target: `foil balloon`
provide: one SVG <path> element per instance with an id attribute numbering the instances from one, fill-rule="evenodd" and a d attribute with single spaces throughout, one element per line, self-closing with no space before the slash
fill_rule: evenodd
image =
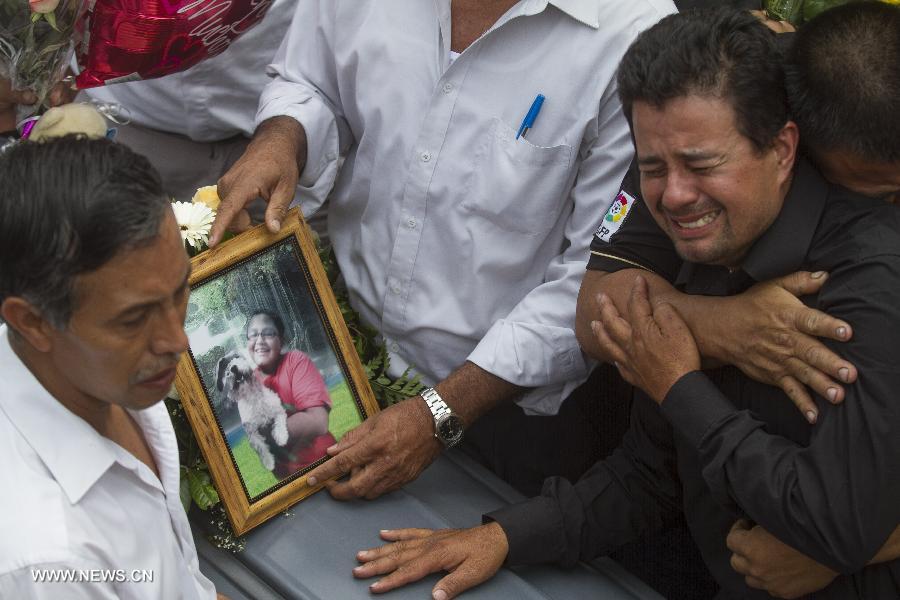
<path id="1" fill-rule="evenodd" d="M 154 78 L 186 69 L 225 50 L 231 42 L 263 18 L 272 0 L 95 0 L 89 2 L 77 49 L 77 58 L 81 71 L 76 80 L 77 87 L 82 89 L 120 82 Z"/>

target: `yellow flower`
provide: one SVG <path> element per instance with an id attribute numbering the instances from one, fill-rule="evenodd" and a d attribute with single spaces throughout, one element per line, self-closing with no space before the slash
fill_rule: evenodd
<path id="1" fill-rule="evenodd" d="M 213 211 L 217 211 L 220 201 L 217 191 L 217 185 L 212 185 L 199 188 L 192 199 L 193 203 L 203 203 Z"/>

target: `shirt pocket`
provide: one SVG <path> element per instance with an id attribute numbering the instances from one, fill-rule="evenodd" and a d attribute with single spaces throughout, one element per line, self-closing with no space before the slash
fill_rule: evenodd
<path id="1" fill-rule="evenodd" d="M 475 151 L 472 176 L 463 195 L 462 208 L 469 213 L 485 219 L 495 226 L 504 230 L 528 234 L 544 234 L 553 227 L 564 204 L 563 198 L 569 179 L 574 149 L 567 145 L 548 147 L 537 146 L 523 138 L 516 139 L 516 131 L 498 118 L 494 118 Z"/>

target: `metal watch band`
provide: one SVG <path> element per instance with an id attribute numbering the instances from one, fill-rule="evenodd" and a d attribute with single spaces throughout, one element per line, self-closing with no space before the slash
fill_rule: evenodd
<path id="1" fill-rule="evenodd" d="M 429 388 L 421 392 L 421 395 L 425 401 L 435 421 L 436 422 L 445 415 L 453 413 L 449 406 L 445 403 L 436 390 L 432 388 Z"/>

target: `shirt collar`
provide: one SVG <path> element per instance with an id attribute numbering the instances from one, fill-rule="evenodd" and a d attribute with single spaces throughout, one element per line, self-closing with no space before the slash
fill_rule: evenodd
<path id="1" fill-rule="evenodd" d="M 553 5 L 561 11 L 574 19 L 586 25 L 595 29 L 599 29 L 600 23 L 600 10 L 599 3 L 595 0 L 522 0 L 517 7 L 519 14 L 530 15 L 537 14 L 544 11 L 548 5 Z"/>
<path id="2" fill-rule="evenodd" d="M 596 0 L 522 0 L 507 14 L 511 17 L 515 14 L 533 15 L 544 11 L 548 5 L 553 5 L 561 11 L 578 21 L 592 28 L 599 29 L 600 25 L 600 6 Z M 438 14 L 442 21 L 446 19 L 449 23 L 450 13 L 450 0 L 436 0 Z"/>
<path id="3" fill-rule="evenodd" d="M 549 0 L 549 4 L 553 5 L 576 20 L 595 29 L 599 29 L 600 25 L 600 7 L 598 2 L 586 0 Z"/>
<path id="4" fill-rule="evenodd" d="M 72 503 L 77 503 L 84 495 L 117 460 L 111 442 L 99 434 L 86 422 L 59 403 L 41 384 L 11 348 L 6 324 L 0 327 L 0 379 L 6 389 L 0 393 L 0 409 L 40 458 Z"/>
<path id="5" fill-rule="evenodd" d="M 781 210 L 774 222 L 754 243 L 741 265 L 741 270 L 757 282 L 769 280 L 801 269 L 807 255 L 829 194 L 828 185 L 819 173 L 804 159 L 799 159 L 794 173 L 793 180 Z M 684 262 L 675 284 L 683 287 L 697 272 L 692 263 Z"/>

